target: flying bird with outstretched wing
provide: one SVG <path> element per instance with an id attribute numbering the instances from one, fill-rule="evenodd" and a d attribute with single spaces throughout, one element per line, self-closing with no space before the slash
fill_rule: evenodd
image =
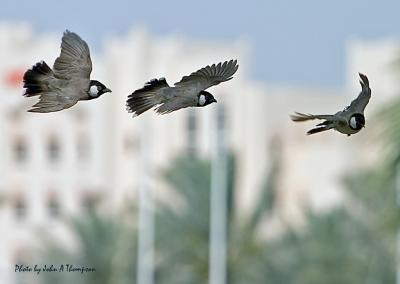
<path id="1" fill-rule="evenodd" d="M 308 135 L 317 133 L 328 130 L 333 129 L 349 136 L 358 132 L 365 126 L 365 120 L 364 111 L 371 97 L 371 91 L 368 78 L 359 72 L 361 88 L 363 88 L 357 98 L 352 101 L 350 105 L 343 110 L 331 115 L 317 115 L 298 113 L 297 111 L 294 115 L 290 115 L 292 120 L 298 122 L 317 119 L 324 120 L 324 121 L 316 125 L 317 126 L 307 132 Z"/>
<path id="2" fill-rule="evenodd" d="M 192 73 L 188 76 L 184 76 L 179 82 L 175 83 L 173 87 L 169 86 L 164 78 L 154 79 L 146 83 L 144 87 L 133 92 L 128 98 L 126 104 L 127 110 L 135 116 L 137 116 L 150 109 L 155 108 L 156 113 L 163 114 L 169 113 L 183 108 L 192 107 L 203 107 L 212 103 L 217 102 L 213 95 L 205 90 L 215 85 L 231 80 L 238 68 L 237 60 L 231 60 L 202 68 L 197 71 Z"/>
<path id="3" fill-rule="evenodd" d="M 32 68 L 25 72 L 23 79 L 25 91 L 24 96 L 26 97 L 39 96 L 39 101 L 28 112 L 46 113 L 58 111 L 69 108 L 76 104 L 78 101 L 95 99 L 103 94 L 112 91 L 103 84 L 95 80 L 90 80 L 90 75 L 92 71 L 92 62 L 90 56 L 89 48 L 86 42 L 80 38 L 77 34 L 66 30 L 63 35 L 61 46 L 61 55 L 56 59 L 52 70 L 44 61 L 36 63 Z"/>

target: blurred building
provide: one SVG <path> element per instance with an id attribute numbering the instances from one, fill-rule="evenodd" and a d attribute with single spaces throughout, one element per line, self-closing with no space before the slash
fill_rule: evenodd
<path id="1" fill-rule="evenodd" d="M 127 200 L 135 200 L 139 187 L 145 182 L 154 189 L 156 198 L 172 203 L 170 191 L 163 182 L 161 173 L 178 155 L 194 153 L 208 157 L 212 148 L 211 131 L 218 118 L 226 131 L 227 147 L 236 154 L 238 165 L 237 171 L 238 205 L 243 215 L 251 209 L 260 192 L 271 162 L 271 151 L 281 150 L 283 166 L 279 186 L 279 204 L 288 220 L 301 220 L 301 206 L 310 205 L 318 209 L 325 209 L 340 201 L 343 197 L 341 176 L 361 166 L 367 160 L 371 131 L 369 126 L 359 134 L 349 137 L 332 132 L 307 137 L 305 133 L 314 123 L 295 124 L 290 121 L 289 114 L 295 111 L 322 113 L 332 113 L 344 108 L 359 92 L 357 72 L 364 72 L 369 76 L 374 94 L 382 103 L 393 96 L 393 89 L 397 88 L 395 78 L 386 66 L 397 54 L 397 43 L 373 43 L 354 41 L 348 48 L 349 64 L 346 92 L 322 89 L 266 86 L 251 79 L 251 49 L 243 42 L 202 41 L 175 36 L 154 37 L 140 28 L 125 35 L 106 39 L 101 54 L 92 53 L 93 69 L 92 76 L 111 88 L 113 92 L 91 102 L 81 102 L 69 110 L 48 114 L 26 113 L 34 101 L 22 97 L 22 74 L 37 61 L 44 60 L 51 66 L 59 53 L 61 34 L 38 34 L 25 25 L 0 24 L 0 145 L 2 152 L 0 163 L 0 283 L 15 283 L 16 274 L 11 269 L 16 263 L 29 262 L 30 249 L 44 235 L 54 233 L 63 238 L 69 237 L 59 219 L 63 216 L 77 213 L 86 208 L 98 204 L 110 210 L 117 208 Z M 240 67 L 234 79 L 211 89 L 219 103 L 204 108 L 183 110 L 163 116 L 149 112 L 133 119 L 125 110 L 126 97 L 134 90 L 141 87 L 152 78 L 166 77 L 170 85 L 203 66 L 231 59 L 238 59 Z M 278 148 L 270 148 L 272 141 L 278 141 Z M 368 107 L 367 113 L 375 109 Z"/>
<path id="2" fill-rule="evenodd" d="M 107 138 L 106 130 L 100 126 L 105 120 L 101 104 L 83 104 L 71 111 L 54 114 L 36 115 L 26 112 L 35 100 L 22 98 L 22 78 L 24 71 L 38 61 L 45 60 L 51 66 L 59 52 L 59 35 L 42 35 L 34 33 L 28 26 L 0 24 L 0 59 L 2 63 L 0 68 L 0 145 L 2 152 L 0 163 L 0 194 L 1 198 L 0 217 L 0 244 L 0 273 L 1 283 L 16 283 L 13 278 L 25 276 L 14 272 L 15 263 L 28 263 L 32 255 L 30 249 L 50 234 L 55 233 L 62 239 L 68 237 L 60 218 L 73 212 L 77 212 L 88 206 L 92 206 L 102 196 L 102 192 L 110 189 L 110 177 L 108 173 Z M 94 53 L 92 57 L 96 64 L 96 75 L 102 72 L 104 64 Z"/>

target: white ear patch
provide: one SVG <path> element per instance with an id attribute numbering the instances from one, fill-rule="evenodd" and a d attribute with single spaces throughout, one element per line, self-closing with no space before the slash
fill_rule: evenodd
<path id="1" fill-rule="evenodd" d="M 98 89 L 97 86 L 93 85 L 90 87 L 89 94 L 91 97 L 97 97 L 98 93 Z"/>
<path id="2" fill-rule="evenodd" d="M 357 127 L 356 119 L 353 115 L 353 117 L 351 117 L 350 122 L 350 126 L 354 129 L 358 128 Z"/>
<path id="3" fill-rule="evenodd" d="M 205 104 L 206 100 L 205 96 L 204 95 L 200 95 L 199 98 L 199 105 L 203 106 Z"/>

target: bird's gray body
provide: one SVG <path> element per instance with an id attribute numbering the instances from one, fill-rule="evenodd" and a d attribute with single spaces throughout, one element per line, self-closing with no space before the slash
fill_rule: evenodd
<path id="1" fill-rule="evenodd" d="M 89 48 L 86 42 L 76 34 L 67 30 L 63 34 L 61 46 L 61 55 L 56 59 L 52 70 L 44 61 L 38 63 L 24 74 L 24 86 L 26 89 L 24 96 L 30 97 L 33 96 L 39 96 L 39 102 L 34 105 L 30 112 L 51 112 L 63 110 L 71 107 L 81 100 L 87 100 L 95 98 L 90 95 L 89 89 L 91 85 L 90 75 L 92 71 L 92 65 Z M 110 91 L 104 86 L 103 91 Z M 101 86 L 102 84 L 96 81 Z"/>
<path id="2" fill-rule="evenodd" d="M 183 103 L 184 102 L 186 103 L 188 107 L 191 106 L 196 106 L 197 101 L 195 96 L 194 98 L 192 94 L 199 92 L 201 90 L 197 90 L 197 88 L 193 88 L 192 86 L 182 87 L 177 86 L 179 87 L 168 87 L 161 89 L 159 94 L 162 98 L 163 103 L 173 100 L 177 100 Z"/>
<path id="3" fill-rule="evenodd" d="M 357 98 L 352 101 L 350 105 L 343 110 L 336 113 L 332 115 L 315 115 L 309 114 L 297 113 L 291 116 L 292 120 L 297 122 L 311 120 L 316 119 L 325 120 L 314 128 L 307 132 L 307 134 L 312 134 L 320 132 L 331 129 L 333 129 L 341 133 L 346 134 L 349 136 L 356 133 L 362 129 L 359 127 L 354 127 L 356 124 L 356 119 L 352 123 L 352 118 L 356 116 L 364 118 L 364 111 L 370 99 L 371 95 L 371 90 L 369 86 L 369 81 L 367 77 L 360 73 L 360 82 L 362 89 L 360 93 Z"/>
<path id="4" fill-rule="evenodd" d="M 53 91 L 46 94 L 42 94 L 40 98 L 42 100 L 44 96 L 52 96 L 52 100 L 57 100 L 63 104 L 68 104 L 69 102 L 74 104 L 81 100 L 85 100 L 89 99 L 88 90 L 89 92 L 89 86 L 90 80 L 85 78 L 76 78 L 73 80 L 61 78 L 57 78 L 56 76 L 51 76 L 47 79 L 42 80 L 47 83 L 48 89 Z"/>
<path id="5" fill-rule="evenodd" d="M 127 110 L 136 116 L 154 107 L 157 113 L 164 114 L 172 112 L 183 108 L 199 106 L 199 93 L 210 87 L 229 80 L 233 78 L 232 75 L 238 70 L 237 60 L 231 60 L 223 63 L 215 64 L 202 68 L 197 71 L 192 73 L 188 76 L 184 76 L 180 81 L 174 84 L 174 86 L 169 86 L 164 78 L 154 79 L 149 82 L 142 88 L 137 90 L 128 96 L 127 105 Z"/>
<path id="6" fill-rule="evenodd" d="M 338 113 L 334 114 L 332 119 L 331 120 L 333 123 L 333 129 L 337 130 L 339 132 L 344 134 L 351 135 L 356 133 L 360 131 L 360 129 L 353 129 L 349 126 L 349 122 L 351 118 L 351 116 L 355 113 L 351 111 L 346 109 L 345 110 L 337 112 Z M 363 115 L 363 112 L 359 112 L 362 113 Z"/>

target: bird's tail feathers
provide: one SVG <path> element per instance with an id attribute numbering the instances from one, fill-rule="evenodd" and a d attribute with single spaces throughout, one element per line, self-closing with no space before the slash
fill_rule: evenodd
<path id="1" fill-rule="evenodd" d="M 315 118 L 313 115 L 309 114 L 305 114 L 297 112 L 294 113 L 296 114 L 290 115 L 290 119 L 291 117 L 292 121 L 299 122 L 304 121 L 311 120 Z"/>
<path id="2" fill-rule="evenodd" d="M 49 91 L 48 86 L 48 80 L 53 78 L 54 74 L 50 67 L 43 61 L 37 63 L 30 69 L 25 72 L 23 79 L 25 91 L 24 96 L 28 97 L 33 96 L 39 95 Z"/>
<path id="3" fill-rule="evenodd" d="M 318 119 L 331 120 L 332 120 L 334 116 L 332 115 L 319 115 L 305 114 L 297 112 L 294 113 L 296 114 L 290 115 L 292 121 L 299 122 L 310 120 Z"/>
<path id="4" fill-rule="evenodd" d="M 128 97 L 126 104 L 127 111 L 134 114 L 135 117 L 150 109 L 162 103 L 161 98 L 157 94 L 157 90 L 165 87 L 169 87 L 164 77 L 160 79 L 154 79 L 146 83 L 144 87 L 135 91 L 130 95 Z"/>
<path id="5" fill-rule="evenodd" d="M 298 122 L 317 119 L 322 119 L 326 120 L 316 125 L 316 127 L 312 129 L 307 132 L 307 135 L 309 135 L 325 131 L 334 128 L 334 125 L 332 121 L 333 117 L 333 115 L 318 115 L 306 114 L 295 112 L 295 114 L 290 116 L 293 121 Z"/>

